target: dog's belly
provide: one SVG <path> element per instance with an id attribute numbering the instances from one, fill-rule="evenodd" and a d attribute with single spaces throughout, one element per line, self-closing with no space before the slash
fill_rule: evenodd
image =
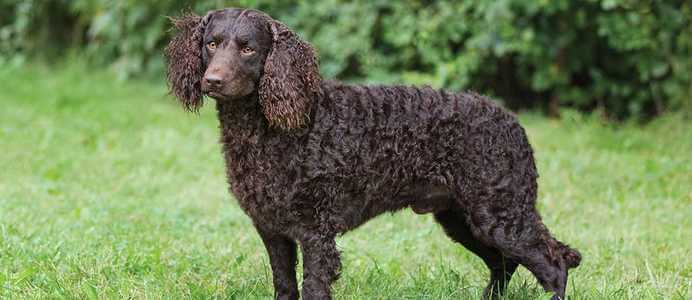
<path id="1" fill-rule="evenodd" d="M 452 190 L 448 185 L 423 182 L 409 186 L 397 196 L 403 201 L 409 204 L 413 211 L 418 214 L 434 213 L 449 209 L 453 205 L 454 197 Z"/>
<path id="2" fill-rule="evenodd" d="M 311 220 L 328 219 L 334 221 L 338 232 L 343 232 L 351 230 L 363 224 L 374 217 L 387 212 L 393 212 L 410 207 L 417 214 L 433 213 L 446 210 L 453 206 L 454 196 L 453 187 L 448 185 L 446 181 L 438 176 L 433 178 L 382 176 L 375 180 L 371 177 L 356 176 L 350 177 L 329 176 L 317 178 L 305 186 L 305 191 L 310 191 L 305 195 L 312 198 L 306 202 L 295 199 L 304 221 Z M 327 215 L 319 216 L 320 211 Z"/>

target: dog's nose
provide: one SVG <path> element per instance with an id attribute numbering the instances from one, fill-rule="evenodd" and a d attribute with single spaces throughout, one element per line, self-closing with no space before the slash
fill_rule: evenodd
<path id="1" fill-rule="evenodd" d="M 214 86 L 218 86 L 221 85 L 222 81 L 221 77 L 218 75 L 213 74 L 209 74 L 204 76 L 204 79 L 208 85 Z"/>

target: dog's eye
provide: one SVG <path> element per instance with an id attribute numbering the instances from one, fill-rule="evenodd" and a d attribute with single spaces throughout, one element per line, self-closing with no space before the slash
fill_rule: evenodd
<path id="1" fill-rule="evenodd" d="M 241 49 L 241 53 L 245 55 L 249 55 L 254 53 L 255 51 L 255 50 L 249 47 L 244 47 Z"/>
<path id="2" fill-rule="evenodd" d="M 216 42 L 212 41 L 208 43 L 207 42 L 207 47 L 208 49 L 213 51 L 214 50 L 215 50 L 217 46 Z"/>

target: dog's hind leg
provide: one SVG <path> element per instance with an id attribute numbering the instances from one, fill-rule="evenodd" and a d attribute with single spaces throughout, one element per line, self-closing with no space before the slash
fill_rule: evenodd
<path id="1" fill-rule="evenodd" d="M 518 265 L 517 263 L 503 256 L 501 252 L 494 248 L 485 245 L 473 236 L 465 219 L 464 213 L 458 209 L 451 209 L 435 213 L 435 220 L 442 226 L 449 237 L 456 241 L 481 258 L 490 270 L 490 281 L 484 291 L 483 296 L 484 299 L 495 299 L 500 297 L 505 291 L 506 287 Z"/>

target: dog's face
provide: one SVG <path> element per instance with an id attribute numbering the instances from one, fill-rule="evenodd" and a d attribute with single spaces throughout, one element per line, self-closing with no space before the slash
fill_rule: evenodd
<path id="1" fill-rule="evenodd" d="M 263 18 L 259 18 L 251 11 L 240 9 L 228 9 L 212 12 L 209 16 L 209 22 L 204 31 L 202 46 L 203 65 L 205 70 L 201 84 L 201 88 L 203 93 L 220 101 L 232 100 L 244 97 L 252 93 L 257 89 L 260 77 L 263 72 L 265 60 L 272 46 L 272 34 L 270 24 Z"/>
<path id="2" fill-rule="evenodd" d="M 192 14 L 171 19 L 178 32 L 171 40 L 165 50 L 167 61 L 167 77 L 171 93 L 189 110 L 196 111 L 203 103 L 203 95 L 207 95 L 222 103 L 234 103 L 241 100 L 256 101 L 256 108 L 261 109 L 270 126 L 287 130 L 302 127 L 308 123 L 312 104 L 320 88 L 321 80 L 314 51 L 310 45 L 302 40 L 286 26 L 263 13 L 255 10 L 231 8 L 213 11 L 202 17 Z"/>

